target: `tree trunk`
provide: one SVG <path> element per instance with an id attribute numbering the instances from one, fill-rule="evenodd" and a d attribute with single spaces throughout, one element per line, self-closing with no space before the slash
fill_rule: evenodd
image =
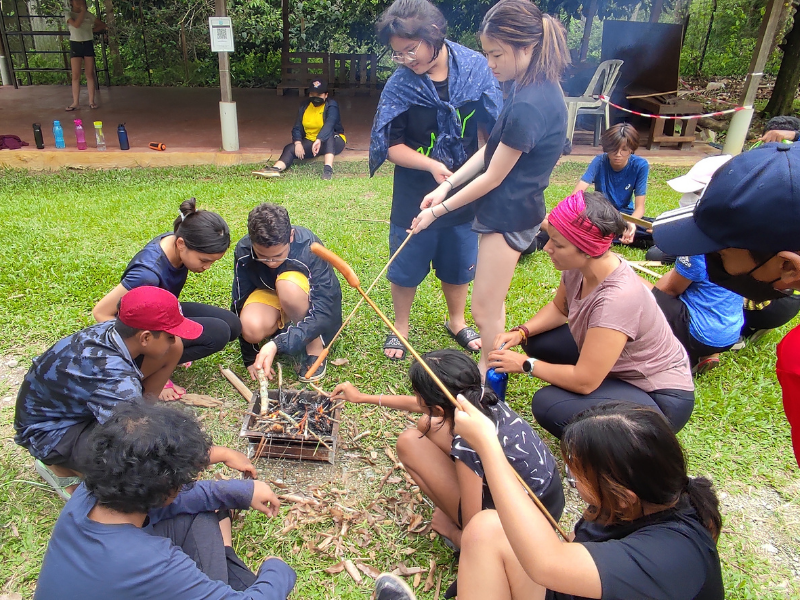
<path id="1" fill-rule="evenodd" d="M 796 96 L 800 82 L 800 13 L 795 13 L 792 29 L 786 35 L 784 43 L 780 46 L 783 51 L 783 57 L 770 100 L 765 108 L 764 113 L 769 116 L 793 114 L 793 102 Z"/>
<path id="2" fill-rule="evenodd" d="M 111 56 L 112 74 L 117 77 L 123 76 L 123 69 L 121 60 L 119 47 L 118 32 L 116 24 L 113 0 L 104 0 L 105 22 L 108 32 L 108 46 Z"/>
<path id="3" fill-rule="evenodd" d="M 283 35 L 282 48 L 282 54 L 284 58 L 287 57 L 290 51 L 289 34 L 289 0 L 282 0 L 282 31 Z"/>
<path id="4" fill-rule="evenodd" d="M 586 20 L 584 28 L 583 36 L 580 48 L 579 58 L 579 62 L 584 62 L 587 57 L 593 20 L 597 11 L 598 0 L 591 0 L 587 10 L 584 14 Z"/>
<path id="5" fill-rule="evenodd" d="M 649 22 L 654 23 L 658 22 L 662 11 L 663 5 L 663 0 L 653 0 Z"/>

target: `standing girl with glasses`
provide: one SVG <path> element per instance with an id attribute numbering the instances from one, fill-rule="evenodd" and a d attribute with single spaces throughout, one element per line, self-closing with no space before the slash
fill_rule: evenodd
<path id="1" fill-rule="evenodd" d="M 191 198 L 180 205 L 179 214 L 175 220 L 173 232 L 164 233 L 157 236 L 132 258 L 123 273 L 121 282 L 96 304 L 92 312 L 98 323 L 116 318 L 120 299 L 132 289 L 142 286 L 154 286 L 167 290 L 178 298 L 186 282 L 189 272 L 203 273 L 215 262 L 224 256 L 230 245 L 230 235 L 228 226 L 222 217 L 216 213 L 197 209 L 195 199 Z M 223 308 L 195 302 L 180 302 L 183 315 L 203 325 L 203 332 L 196 340 L 175 340 L 183 345 L 183 351 L 179 363 L 189 363 L 220 351 L 230 342 L 238 338 L 241 333 L 241 324 L 236 314 Z M 166 401 L 178 399 L 187 391 L 169 380 L 159 398 Z"/>
<path id="2" fill-rule="evenodd" d="M 383 13 L 377 27 L 379 41 L 392 47 L 392 60 L 400 65 L 382 91 L 371 135 L 370 158 L 371 175 L 387 158 L 395 165 L 390 227 L 390 254 L 394 253 L 402 243 L 424 197 L 442 183 L 478 151 L 478 129 L 492 130 L 503 100 L 498 85 L 482 55 L 446 39 L 447 24 L 441 12 L 427 0 L 397 0 Z M 408 336 L 411 309 L 417 288 L 427 275 L 432 265 L 441 284 L 450 317 L 444 324 L 447 331 L 464 349 L 474 352 L 480 351 L 480 335 L 464 320 L 469 284 L 474 278 L 478 247 L 477 234 L 472 231 L 473 209 L 466 206 L 439 220 L 426 231 L 414 236 L 392 264 L 387 274 L 391 287 L 396 327 L 404 336 Z M 405 358 L 406 350 L 395 333 L 389 333 L 384 344 L 384 354 L 393 361 Z"/>
<path id="3" fill-rule="evenodd" d="M 531 245 L 545 215 L 544 192 L 549 183 L 549 177 L 562 151 L 566 135 L 566 108 L 558 79 L 570 60 L 564 28 L 558 20 L 543 13 L 529 0 L 502 0 L 486 13 L 479 32 L 482 46 L 494 75 L 501 81 L 514 81 L 514 86 L 486 144 L 462 167 L 423 199 L 422 210 L 411 224 L 417 233 L 434 225 L 439 219 L 461 207 L 475 203 L 475 218 L 471 229 L 481 235 L 472 301 L 472 314 L 488 347 L 505 326 L 504 303 L 519 255 Z M 486 371 L 486 359 L 483 351 L 480 364 L 482 372 Z"/>

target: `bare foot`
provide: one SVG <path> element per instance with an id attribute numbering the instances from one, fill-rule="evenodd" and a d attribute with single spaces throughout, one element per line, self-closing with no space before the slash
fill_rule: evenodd
<path id="1" fill-rule="evenodd" d="M 432 515 L 431 524 L 432 529 L 441 535 L 447 538 L 458 548 L 460 548 L 460 544 L 462 532 L 456 523 L 443 511 L 437 507 Z"/>
<path id="2" fill-rule="evenodd" d="M 171 386 L 165 386 L 161 393 L 160 392 L 159 399 L 162 401 L 173 401 L 178 400 L 186 393 L 186 389 L 174 384 Z"/>

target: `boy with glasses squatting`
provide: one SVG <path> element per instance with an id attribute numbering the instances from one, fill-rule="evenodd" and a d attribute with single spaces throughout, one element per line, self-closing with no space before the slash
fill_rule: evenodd
<path id="1" fill-rule="evenodd" d="M 301 382 L 316 381 L 324 377 L 327 360 L 306 380 L 305 375 L 342 324 L 342 296 L 339 282 L 331 266 L 311 252 L 310 247 L 313 242 L 323 243 L 314 233 L 303 227 L 291 225 L 287 210 L 282 206 L 264 203 L 251 210 L 248 217 L 248 234 L 236 244 L 232 293 L 232 310 L 239 316 L 242 323 L 241 348 L 243 361 L 254 380 L 257 370 L 263 368 L 269 379 L 273 377 L 271 366 L 277 354 L 289 354 L 297 357 L 297 368 Z M 268 340 L 259 351 L 258 345 L 264 340 Z"/>

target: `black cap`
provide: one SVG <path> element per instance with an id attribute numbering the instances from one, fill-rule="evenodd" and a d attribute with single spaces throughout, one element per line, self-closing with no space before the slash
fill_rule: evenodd
<path id="1" fill-rule="evenodd" d="M 782 143 L 769 143 L 734 157 L 715 173 L 701 198 L 695 206 L 666 212 L 657 218 L 653 225 L 654 241 L 661 250 L 672 255 L 695 255 L 713 252 L 726 248 L 739 248 L 765 252 L 800 251 L 800 144 Z"/>
<path id="2" fill-rule="evenodd" d="M 324 78 L 318 77 L 311 80 L 309 86 L 309 92 L 323 93 L 327 93 L 328 89 L 328 81 Z"/>

